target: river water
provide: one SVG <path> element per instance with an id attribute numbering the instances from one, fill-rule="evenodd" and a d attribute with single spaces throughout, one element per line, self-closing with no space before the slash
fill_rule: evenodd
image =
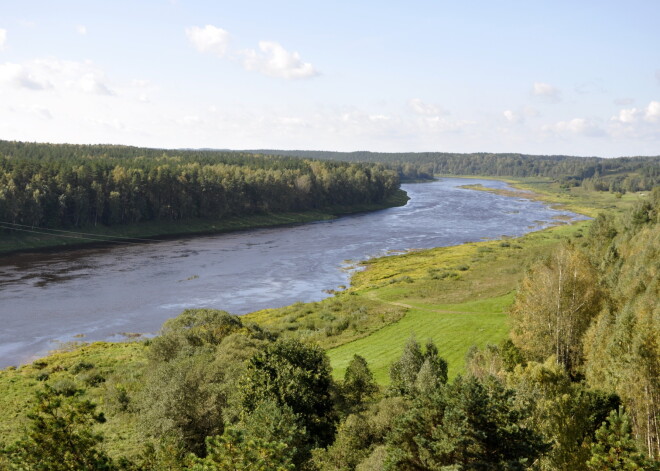
<path id="1" fill-rule="evenodd" d="M 488 238 L 519 235 L 548 226 L 562 216 L 582 217 L 563 211 L 558 211 L 536 201 L 459 188 L 460 185 L 477 183 L 494 188 L 509 188 L 499 181 L 452 179 L 401 186 L 412 197 L 406 206 L 297 226 L 262 229 L 133 245 L 91 248 L 50 253 L 20 254 L 0 258 L 0 367 L 25 363 L 59 346 L 62 342 L 124 339 L 126 333 L 155 333 L 163 322 L 188 308 L 215 308 L 241 314 L 268 307 L 284 306 L 299 301 L 317 301 L 329 295 L 324 291 L 348 284 L 350 262 L 398 251 L 451 245 Z"/>

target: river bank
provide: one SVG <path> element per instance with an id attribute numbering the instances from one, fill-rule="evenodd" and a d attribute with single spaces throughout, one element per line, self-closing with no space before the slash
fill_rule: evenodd
<path id="1" fill-rule="evenodd" d="M 0 233 L 0 256 L 23 252 L 49 252 L 61 250 L 68 250 L 92 246 L 96 247 L 133 244 L 153 240 L 163 240 L 200 235 L 217 234 L 261 228 L 283 226 L 335 219 L 340 216 L 380 210 L 405 205 L 409 198 L 404 190 L 399 190 L 381 204 L 363 204 L 347 206 L 333 206 L 314 211 L 261 214 L 220 219 L 189 219 L 173 222 L 153 221 L 134 224 L 114 226 L 92 226 L 80 228 L 75 231 L 53 230 L 28 227 L 22 227 L 11 233 Z"/>

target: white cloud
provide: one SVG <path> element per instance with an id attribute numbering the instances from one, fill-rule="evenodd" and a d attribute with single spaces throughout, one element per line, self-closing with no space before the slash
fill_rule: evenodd
<path id="1" fill-rule="evenodd" d="M 13 88 L 36 90 L 42 90 L 52 88 L 52 84 L 44 77 L 34 73 L 30 68 L 23 65 L 9 62 L 0 65 L 0 85 L 2 84 L 7 85 Z"/>
<path id="2" fill-rule="evenodd" d="M 632 108 L 628 109 L 621 109 L 618 116 L 611 119 L 616 120 L 622 123 L 632 123 L 637 121 L 641 111 L 636 108 Z"/>
<path id="3" fill-rule="evenodd" d="M 414 98 L 409 101 L 410 107 L 416 114 L 430 116 L 436 116 L 440 115 L 445 114 L 441 108 L 435 105 L 429 104 L 424 102 L 418 98 Z"/>
<path id="4" fill-rule="evenodd" d="M 0 28 L 0 50 L 2 50 L 4 49 L 7 37 L 7 31 L 4 29 Z"/>
<path id="5" fill-rule="evenodd" d="M 474 121 L 455 119 L 449 119 L 445 117 L 437 116 L 429 116 L 417 120 L 415 128 L 418 132 L 435 134 L 440 133 L 454 133 L 461 132 L 466 128 L 478 124 Z"/>
<path id="6" fill-rule="evenodd" d="M 502 115 L 507 122 L 514 124 L 524 123 L 527 119 L 532 118 L 537 118 L 540 114 L 537 109 L 527 106 L 517 109 L 519 110 L 513 110 L 509 109 L 502 112 Z"/>
<path id="7" fill-rule="evenodd" d="M 319 74 L 312 64 L 302 60 L 298 52 L 290 52 L 277 42 L 273 41 L 259 41 L 258 49 L 249 49 L 232 51 L 230 47 L 230 36 L 228 32 L 212 25 L 207 25 L 203 28 L 195 26 L 186 29 L 186 34 L 189 40 L 197 50 L 203 53 L 210 53 L 218 57 L 240 62 L 246 70 L 258 72 L 268 76 L 289 79 L 297 79 L 314 77 Z"/>
<path id="8" fill-rule="evenodd" d="M 582 118 L 575 118 L 569 121 L 562 121 L 558 122 L 553 125 L 547 125 L 542 128 L 544 131 L 553 132 L 559 134 L 568 134 L 592 137 L 598 137 L 606 135 L 605 131 L 593 121 Z"/>
<path id="9" fill-rule="evenodd" d="M 213 54 L 219 57 L 224 57 L 228 50 L 230 40 L 230 36 L 228 32 L 220 28 L 211 25 L 207 25 L 202 28 L 195 26 L 186 29 L 186 34 L 189 40 L 199 52 Z"/>
<path id="10" fill-rule="evenodd" d="M 115 95 L 103 82 L 101 77 L 94 73 L 87 73 L 81 77 L 78 83 L 80 87 L 84 92 L 93 94 L 104 95 Z"/>
<path id="11" fill-rule="evenodd" d="M 512 123 L 517 123 L 521 121 L 521 117 L 518 114 L 511 110 L 505 110 L 503 113 L 504 118 L 509 122 Z"/>
<path id="12" fill-rule="evenodd" d="M 611 118 L 609 130 L 610 135 L 616 138 L 625 138 L 629 140 L 633 140 L 635 143 L 652 142 L 660 140 L 660 133 L 657 123 L 660 123 L 660 101 L 651 101 L 646 107 L 636 108 L 621 109 L 618 114 Z M 652 154 L 657 154 L 657 150 L 651 150 Z"/>
<path id="13" fill-rule="evenodd" d="M 368 116 L 368 119 L 373 122 L 383 122 L 390 121 L 391 118 L 389 116 L 381 114 L 373 114 Z"/>
<path id="14" fill-rule="evenodd" d="M 561 101 L 561 94 L 560 90 L 553 86 L 547 83 L 539 82 L 534 82 L 532 89 L 532 95 L 539 98 L 543 99 L 548 102 L 552 103 L 556 103 Z"/>
<path id="15" fill-rule="evenodd" d="M 303 62 L 298 52 L 290 52 L 283 48 L 279 43 L 271 41 L 259 41 L 259 48 L 260 52 L 255 50 L 249 50 L 241 51 L 243 58 L 243 65 L 247 70 L 256 71 L 268 76 L 289 79 L 296 79 L 313 77 L 319 74 L 312 64 L 307 62 Z"/>
<path id="16" fill-rule="evenodd" d="M 652 101 L 643 109 L 633 108 L 625 109 L 621 109 L 618 115 L 611 118 L 612 121 L 624 124 L 633 124 L 643 120 L 647 122 L 654 123 L 660 121 L 660 101 Z"/>
<path id="17" fill-rule="evenodd" d="M 87 30 L 86 26 L 82 25 L 77 25 L 76 28 L 77 33 L 81 35 L 85 35 L 87 34 Z"/>
<path id="18" fill-rule="evenodd" d="M 65 61 L 53 58 L 37 59 L 18 64 L 8 62 L 0 65 L 0 87 L 5 86 L 18 89 L 35 90 L 46 90 L 50 89 L 65 90 L 71 90 L 100 95 L 115 95 L 114 91 L 106 84 L 103 72 L 90 62 Z"/>
<path id="19" fill-rule="evenodd" d="M 645 111 L 645 120 L 649 122 L 656 122 L 660 121 L 660 101 L 651 101 Z"/>

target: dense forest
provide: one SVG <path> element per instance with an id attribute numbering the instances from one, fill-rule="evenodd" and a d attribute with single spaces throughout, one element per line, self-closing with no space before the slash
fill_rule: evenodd
<path id="1" fill-rule="evenodd" d="M 400 358 L 391 365 L 388 386 L 378 386 L 365 358 L 355 355 L 342 379 L 333 379 L 326 353 L 315 343 L 302 342 L 293 330 L 284 335 L 217 310 L 190 310 L 167 322 L 158 337 L 144 342 L 145 360 L 132 364 L 123 353 L 113 375 L 107 376 L 89 360 L 69 364 L 47 359 L 34 363 L 36 391 L 24 433 L 18 440 L 4 444 L 0 464 L 12 469 L 301 470 L 551 470 L 574 471 L 660 469 L 660 328 L 659 315 L 660 187 L 620 216 L 602 215 L 595 219 L 586 234 L 559 242 L 555 249 L 530 265 L 521 282 L 510 311 L 512 336 L 500 344 L 469 350 L 465 373 L 449 382 L 448 367 L 434 343 L 410 338 Z M 138 453 L 108 455 L 103 446 L 103 422 L 121 420 L 120 436 L 137 436 Z M 81 388 L 96 388 L 103 384 L 103 415 Z"/>
<path id="2" fill-rule="evenodd" d="M 418 153 L 339 152 L 317 151 L 301 151 L 257 150 L 261 154 L 293 156 L 297 157 L 355 162 L 383 163 L 397 170 L 401 178 L 414 179 L 432 178 L 436 174 L 453 175 L 465 175 L 513 177 L 548 177 L 561 182 L 566 186 L 576 186 L 581 185 L 590 190 L 619 192 L 649 190 L 660 183 L 660 156 L 652 157 L 624 157 L 618 158 L 578 157 L 558 155 L 548 156 L 539 156 L 509 153 L 477 153 L 467 154 L 430 152 Z"/>
<path id="3" fill-rule="evenodd" d="M 54 228 L 77 228 L 96 224 L 112 225 L 149 221 L 176 221 L 189 218 L 219 218 L 270 212 L 301 211 L 332 206 L 382 202 L 398 188 L 399 183 L 396 173 L 380 164 L 366 164 L 304 160 L 296 158 L 216 151 L 169 151 L 120 146 L 55 145 L 0 141 L 0 220 L 4 228 L 26 226 Z"/>

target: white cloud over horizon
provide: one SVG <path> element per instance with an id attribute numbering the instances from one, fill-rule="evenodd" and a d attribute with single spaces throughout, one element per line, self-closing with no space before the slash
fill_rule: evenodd
<path id="1" fill-rule="evenodd" d="M 110 96 L 116 94 L 105 81 L 105 74 L 92 63 L 62 60 L 51 58 L 37 59 L 18 64 L 10 62 L 0 64 L 0 87 L 6 87 L 31 90 L 72 89 L 87 93 Z"/>
<path id="2" fill-rule="evenodd" d="M 409 105 L 413 112 L 420 115 L 431 116 L 439 116 L 447 113 L 436 105 L 426 103 L 418 98 L 414 98 L 409 101 Z"/>
<path id="3" fill-rule="evenodd" d="M 592 120 L 583 118 L 574 118 L 567 121 L 561 121 L 551 125 L 544 125 L 542 128 L 543 131 L 560 134 L 571 134 L 589 137 L 605 137 L 607 134 L 605 130 L 597 123 Z"/>
<path id="4" fill-rule="evenodd" d="M 202 28 L 195 26 L 186 29 L 186 34 L 189 40 L 199 52 L 212 54 L 219 58 L 228 58 L 241 64 L 245 70 L 257 72 L 267 76 L 288 79 L 299 79 L 310 78 L 320 74 L 311 63 L 302 61 L 299 52 L 286 50 L 280 43 L 273 41 L 259 41 L 257 49 L 251 49 L 231 50 L 230 45 L 230 34 L 223 29 L 209 24 Z"/>
<path id="5" fill-rule="evenodd" d="M 625 124 L 631 124 L 643 120 L 650 123 L 660 122 L 660 101 L 651 101 L 646 108 L 640 109 L 635 107 L 626 109 L 621 109 L 618 115 L 611 118 L 611 121 L 614 121 Z"/>

